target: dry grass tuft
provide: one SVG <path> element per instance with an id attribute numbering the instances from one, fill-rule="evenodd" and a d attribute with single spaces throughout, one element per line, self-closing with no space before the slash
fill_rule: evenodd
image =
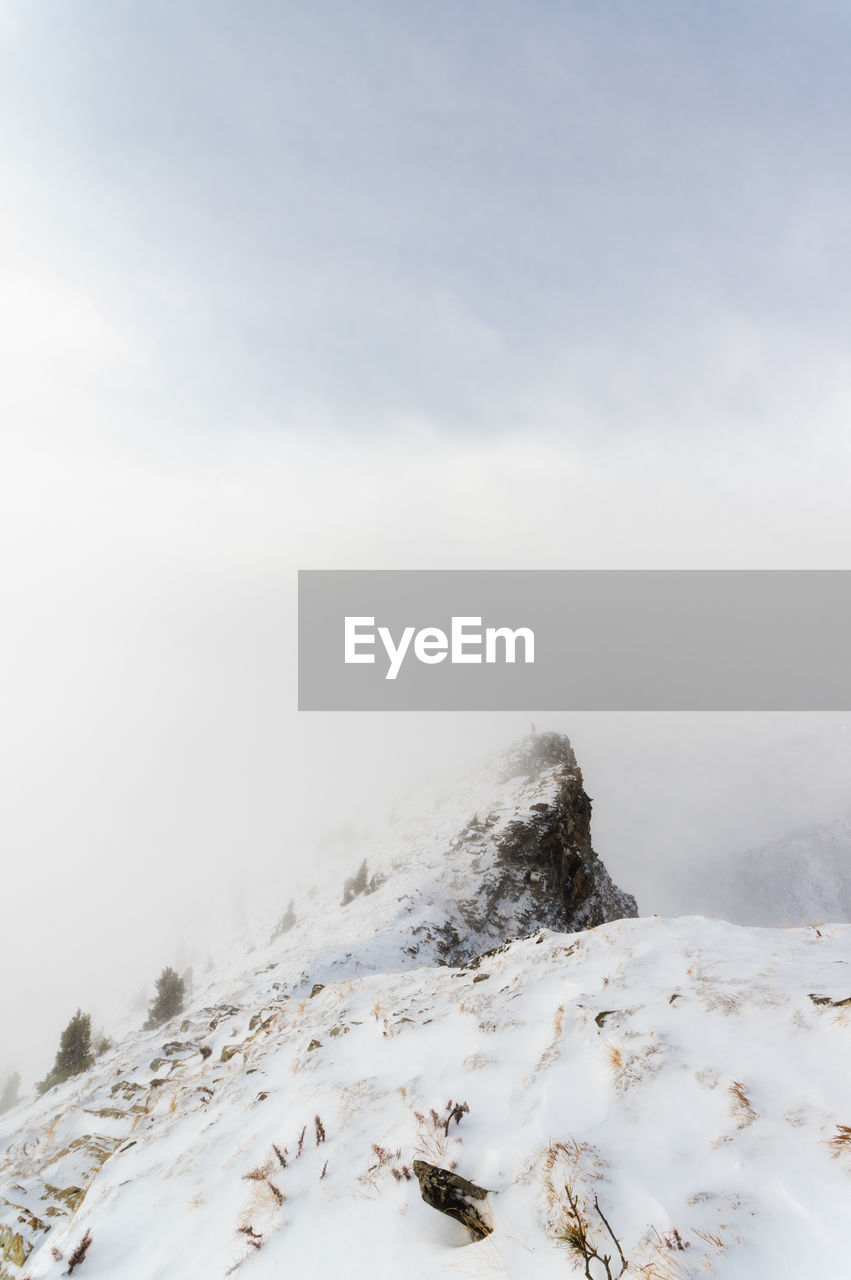
<path id="1" fill-rule="evenodd" d="M 721 1234 L 695 1229 L 680 1229 L 673 1227 L 661 1232 L 654 1227 L 649 1230 L 638 1244 L 638 1256 L 631 1264 L 636 1274 L 646 1280 L 697 1280 L 697 1276 L 717 1276 L 714 1264 L 716 1254 L 727 1250 L 728 1244 Z"/>
<path id="2" fill-rule="evenodd" d="M 67 1274 L 71 1274 L 85 1259 L 93 1238 L 90 1230 L 87 1230 L 83 1236 L 69 1258 L 69 1264 Z"/>
<path id="3" fill-rule="evenodd" d="M 454 1105 L 450 1100 L 442 1115 L 432 1106 L 427 1114 L 414 1110 L 413 1114 L 417 1125 L 417 1141 L 414 1154 L 420 1155 L 431 1163 L 440 1165 L 446 1163 L 450 1145 L 449 1126 L 452 1119 L 456 1118 L 456 1125 L 460 1123 L 461 1117 L 469 1111 L 466 1103 L 459 1105 L 457 1116 L 454 1110 Z"/>
<path id="4" fill-rule="evenodd" d="M 738 1128 L 742 1129 L 753 1123 L 757 1117 L 757 1113 L 752 1106 L 742 1081 L 735 1080 L 728 1089 L 732 1099 L 732 1111 L 738 1122 Z"/>
<path id="5" fill-rule="evenodd" d="M 560 1041 L 563 1033 L 565 1010 L 564 1005 L 559 1005 L 555 1012 L 553 1026 L 553 1038 L 542 1054 L 537 1064 L 537 1070 L 545 1069 L 557 1058 Z"/>
<path id="6" fill-rule="evenodd" d="M 655 1035 L 654 1031 L 648 1031 L 644 1043 L 635 1043 L 632 1051 L 628 1053 L 619 1045 L 609 1043 L 606 1047 L 606 1056 L 618 1093 L 623 1094 L 647 1078 L 657 1074 L 665 1064 L 666 1043 L 663 1037 Z"/>
<path id="7" fill-rule="evenodd" d="M 592 1183 L 600 1180 L 602 1161 L 594 1148 L 574 1141 L 567 1143 L 553 1143 L 546 1149 L 543 1170 L 543 1185 L 548 1207 L 548 1227 L 555 1240 L 567 1246 L 584 1265 L 584 1273 L 588 1280 L 618 1280 L 629 1266 L 619 1241 L 600 1204 Z M 591 1184 L 583 1191 L 583 1180 Z"/>
<path id="8" fill-rule="evenodd" d="M 837 1158 L 841 1155 L 846 1153 L 851 1154 L 851 1127 L 843 1125 L 837 1125 L 835 1135 L 826 1143 L 832 1150 L 833 1158 Z"/>
<path id="9" fill-rule="evenodd" d="M 238 1232 L 246 1237 L 249 1244 L 257 1250 L 261 1248 L 263 1242 L 262 1233 L 255 1232 L 254 1228 L 249 1224 L 244 1224 L 238 1228 Z"/>
<path id="10" fill-rule="evenodd" d="M 284 1194 L 276 1184 L 271 1181 L 271 1179 L 267 1179 L 266 1184 L 276 1203 L 279 1206 L 283 1204 L 286 1198 Z"/>

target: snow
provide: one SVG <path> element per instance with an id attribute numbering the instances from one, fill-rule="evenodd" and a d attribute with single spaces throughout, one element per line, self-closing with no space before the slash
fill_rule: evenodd
<path id="1" fill-rule="evenodd" d="M 88 1229 L 93 1243 L 76 1273 L 82 1280 L 343 1275 L 355 1279 L 582 1275 L 585 1267 L 563 1241 L 569 1188 L 617 1276 L 617 1250 L 594 1205 L 595 1196 L 635 1275 L 658 1279 L 799 1280 L 802 1274 L 847 1275 L 845 1227 L 851 1175 L 851 1144 L 831 1143 L 851 1120 L 848 1086 L 850 1005 L 816 1002 L 851 997 L 851 925 L 785 930 L 750 929 L 703 917 L 623 919 L 572 935 L 542 930 L 457 969 L 436 965 L 427 945 L 410 957 L 410 920 L 436 919 L 462 868 L 445 857 L 446 834 L 462 826 L 450 805 L 436 822 L 415 821 L 369 862 L 390 876 L 384 887 L 341 910 L 336 882 L 295 905 L 301 920 L 291 933 L 212 974 L 186 1015 L 158 1031 L 133 1033 L 85 1074 L 0 1119 L 1 1221 L 19 1231 L 24 1210 L 52 1225 L 22 1268 L 0 1262 L 0 1275 L 52 1280 L 67 1271 L 68 1257 Z M 416 1180 L 406 1177 L 416 1157 L 450 1168 L 490 1190 L 484 1207 L 494 1231 L 481 1242 L 422 1202 Z M 508 781 L 488 803 L 506 819 L 523 811 L 553 783 L 546 770 L 539 779 Z M 86 1190 L 73 1213 L 46 1188 Z M 444 1130 L 450 1102 L 470 1107 Z M 468 789 L 464 821 L 482 803 Z"/>

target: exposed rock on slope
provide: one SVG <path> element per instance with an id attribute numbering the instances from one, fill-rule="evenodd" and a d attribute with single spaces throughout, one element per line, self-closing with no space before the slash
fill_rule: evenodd
<path id="1" fill-rule="evenodd" d="M 541 795 L 514 814 L 473 819 L 454 842 L 454 856 L 465 855 L 470 859 L 472 893 L 446 905 L 448 918 L 441 931 L 441 958 L 456 965 L 470 959 L 485 941 L 491 945 L 529 934 L 542 927 L 571 932 L 637 914 L 635 897 L 617 888 L 591 844 L 591 800 L 584 789 L 582 774 L 568 738 L 553 733 L 525 739 L 507 758 L 506 782 L 522 779 L 522 787 Z"/>
<path id="2" fill-rule="evenodd" d="M 634 897 L 617 888 L 591 846 L 590 823 L 591 806 L 571 744 L 564 735 L 552 733 L 525 737 L 511 752 L 465 778 L 453 797 L 438 796 L 426 816 L 412 815 L 386 845 L 352 848 L 352 869 L 365 857 L 373 874 L 369 893 L 358 894 L 339 912 L 339 898 L 328 908 L 335 920 L 328 947 L 316 946 L 315 916 L 311 926 L 312 960 L 303 982 L 339 978 L 343 973 L 402 967 L 415 963 L 462 964 L 482 952 L 543 928 L 571 931 L 638 914 Z M 304 931 L 296 926 L 285 943 L 295 956 L 303 951 Z"/>
<path id="3" fill-rule="evenodd" d="M 488 1194 L 486 1189 L 477 1186 L 456 1173 L 441 1168 L 423 1160 L 413 1160 L 413 1172 L 419 1182 L 422 1198 L 427 1204 L 465 1226 L 475 1240 L 481 1239 L 490 1234 L 492 1229 L 482 1216 L 478 1202 L 484 1201 Z"/>
<path id="4" fill-rule="evenodd" d="M 499 858 L 504 867 L 504 893 L 519 899 L 520 884 L 538 886 L 539 909 L 530 928 L 542 926 L 569 931 L 591 927 L 613 920 L 637 915 L 636 899 L 615 886 L 606 868 L 594 852 L 591 841 L 591 801 L 584 789 L 582 774 L 569 741 L 560 735 L 548 734 L 527 743 L 527 749 L 516 756 L 518 764 L 552 762 L 555 791 L 550 801 L 533 803 L 531 819 L 510 821 L 498 841 Z"/>

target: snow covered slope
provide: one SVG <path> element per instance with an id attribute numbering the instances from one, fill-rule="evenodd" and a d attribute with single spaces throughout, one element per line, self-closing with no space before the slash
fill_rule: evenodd
<path id="1" fill-rule="evenodd" d="M 581 781 L 565 755 L 549 764 L 540 745 L 508 763 L 499 787 L 467 792 L 476 821 L 457 831 L 457 813 L 397 835 L 368 869 L 387 881 L 341 908 L 339 883 L 319 888 L 292 929 L 212 976 L 186 1015 L 157 1031 L 133 1033 L 88 1072 L 0 1119 L 0 1276 L 38 1280 L 62 1276 L 90 1237 L 74 1273 L 86 1280 L 293 1276 L 310 1277 L 561 1276 L 586 1273 L 581 1253 L 607 1255 L 612 1277 L 627 1259 L 630 1274 L 661 1278 L 843 1275 L 851 1157 L 848 1041 L 851 1016 L 851 925 L 792 931 L 749 930 L 717 921 L 622 918 L 572 933 L 536 926 L 530 936 L 505 942 L 504 931 L 555 909 L 594 912 L 629 903 L 583 846 Z M 483 1212 L 493 1232 L 474 1244 L 466 1230 L 424 1204 L 411 1174 L 415 1158 L 433 1162 L 489 1189 Z M 465 949 L 463 964 L 446 965 L 446 950 Z M 487 945 L 474 956 L 461 930 Z M 605 1278 L 605 1265 L 592 1258 L 588 1274 Z M 561 856 L 550 839 L 561 824 Z"/>

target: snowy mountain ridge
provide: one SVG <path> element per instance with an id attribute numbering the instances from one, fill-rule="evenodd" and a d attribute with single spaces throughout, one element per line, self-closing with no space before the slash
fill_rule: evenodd
<path id="1" fill-rule="evenodd" d="M 829 919 L 851 921 L 851 816 L 842 816 L 830 822 L 791 832 L 783 838 L 757 848 L 718 858 L 692 880 L 692 890 L 703 909 L 740 923 L 781 926 Z"/>
<path id="2" fill-rule="evenodd" d="M 514 1276 L 618 1275 L 622 1264 L 651 1280 L 840 1274 L 851 1161 L 847 1074 L 851 987 L 851 926 L 759 931 L 699 918 L 634 919 L 635 902 L 615 887 L 590 845 L 590 804 L 567 740 L 544 734 L 463 784 L 457 804 L 443 804 L 430 824 L 401 824 L 386 848 L 372 850 L 366 886 L 343 908 L 338 882 L 318 886 L 286 933 L 208 977 L 185 1014 L 155 1031 L 135 1032 L 83 1074 L 0 1119 L 0 1278 L 53 1280 L 71 1269 L 86 1280 L 342 1274 L 353 1277 Z M 488 1189 L 481 1211 L 492 1230 L 482 1241 L 422 1202 L 413 1161 L 430 1161 Z"/>

